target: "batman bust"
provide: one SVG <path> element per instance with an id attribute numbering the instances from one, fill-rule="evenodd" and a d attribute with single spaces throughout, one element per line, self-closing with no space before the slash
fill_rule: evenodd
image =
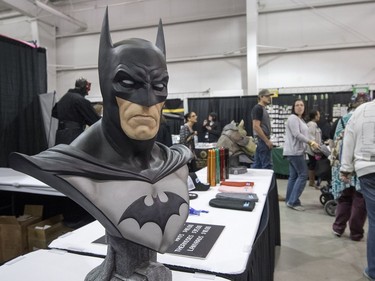
<path id="1" fill-rule="evenodd" d="M 87 275 L 86 280 L 112 280 L 171 280 L 171 271 L 156 261 L 156 252 L 165 252 L 175 239 L 187 218 L 189 212 L 187 183 L 188 169 L 186 165 L 192 157 L 190 150 L 182 145 L 168 147 L 155 141 L 160 122 L 162 108 L 167 97 L 168 72 L 166 67 L 164 36 L 160 21 L 156 44 L 142 39 L 129 39 L 113 44 L 110 36 L 108 18 L 108 10 L 106 10 L 100 40 L 98 65 L 100 85 L 103 98 L 103 118 L 88 129 L 69 145 L 59 145 L 33 156 L 12 153 L 10 157 L 10 166 L 14 169 L 30 175 L 58 190 L 82 206 L 105 227 L 108 246 L 107 256 L 102 264 Z"/>

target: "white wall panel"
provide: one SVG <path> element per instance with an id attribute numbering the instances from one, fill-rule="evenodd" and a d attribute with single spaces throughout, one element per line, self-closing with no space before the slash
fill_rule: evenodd
<path id="1" fill-rule="evenodd" d="M 47 52 L 46 51 L 47 57 L 47 69 L 48 85 L 47 89 L 49 92 L 56 90 L 57 86 L 56 69 L 56 35 L 55 28 L 46 24 L 39 22 L 37 26 L 38 26 L 38 45 L 42 46 L 42 47 L 46 48 Z"/>
<path id="2" fill-rule="evenodd" d="M 76 79 L 81 77 L 85 77 L 88 81 L 92 82 L 91 89 L 87 98 L 93 101 L 98 101 L 102 100 L 101 96 L 100 87 L 98 81 L 98 74 L 97 70 L 88 70 L 84 72 L 76 71 L 58 72 L 57 77 L 57 98 L 60 99 L 62 95 L 64 95 L 70 88 L 74 88 Z"/>
<path id="3" fill-rule="evenodd" d="M 305 87 L 326 85 L 327 86 L 345 85 L 366 84 L 370 83 L 375 84 L 375 49 L 363 49 L 357 50 L 330 51 L 322 52 L 312 52 L 292 54 L 287 54 L 276 56 L 261 56 L 260 63 L 264 65 L 259 69 L 260 87 L 268 87 L 272 88 L 287 87 Z"/>
<path id="4" fill-rule="evenodd" d="M 211 91 L 242 89 L 244 83 L 246 84 L 241 74 L 246 66 L 246 58 L 231 58 L 233 59 L 210 60 L 198 62 L 189 62 L 181 64 L 172 64 L 168 65 L 168 69 L 170 77 L 169 88 L 169 93 L 201 92 L 210 88 Z"/>
<path id="5" fill-rule="evenodd" d="M 27 41 L 33 40 L 32 39 L 32 35 L 30 22 L 26 21 L 23 17 L 21 19 L 13 20 L 6 20 L 0 21 L 0 34 L 13 38 L 20 40 Z"/>
<path id="6" fill-rule="evenodd" d="M 237 17 L 219 20 L 205 21 L 195 22 L 187 24 L 168 25 L 164 27 L 164 31 L 166 44 L 167 59 L 190 58 L 195 58 L 201 56 L 221 55 L 247 47 L 245 38 L 246 34 L 245 17 Z M 85 66 L 90 65 L 97 64 L 100 33 L 86 35 L 62 37 L 57 39 L 57 48 L 58 50 L 57 63 L 63 65 Z M 155 43 L 157 31 L 157 26 L 154 27 L 111 32 L 112 41 L 115 43 L 128 38 L 142 38 Z"/>
<path id="7" fill-rule="evenodd" d="M 170 78 L 168 87 L 169 93 L 175 97 L 182 96 L 187 92 L 200 93 L 210 89 L 211 94 L 222 91 L 229 92 L 238 92 L 246 83 L 246 76 L 241 75 L 245 73 L 246 63 L 245 56 L 241 58 L 233 58 L 222 60 L 210 60 L 193 62 L 177 63 L 168 64 L 168 70 Z M 69 88 L 73 88 L 75 80 L 82 76 L 92 82 L 92 86 L 88 98 L 93 101 L 101 100 L 101 96 L 97 69 L 93 69 L 82 71 L 78 70 L 74 71 L 66 71 L 58 72 L 57 79 L 57 95 L 59 99 Z"/>
<path id="8" fill-rule="evenodd" d="M 276 54 L 270 55 L 261 55 L 259 59 L 259 87 L 279 88 L 284 87 L 299 87 L 365 84 L 375 84 L 374 78 L 375 35 L 371 28 L 375 25 L 375 2 L 370 4 L 362 4 L 346 6 L 340 6 L 262 14 L 259 19 L 258 41 L 260 45 L 279 47 L 274 49 L 260 48 L 261 51 L 274 50 Z M 283 2 L 290 6 L 292 2 L 266 0 L 261 3 L 269 3 L 268 8 L 275 7 Z M 281 53 L 285 50 L 296 50 L 302 52 L 294 53 Z M 342 49 L 342 46 L 354 45 L 354 49 Z M 318 48 L 317 51 L 303 51 L 312 47 Z M 360 48 L 365 44 L 369 44 L 373 47 L 365 48 Z M 307 3 L 306 1 L 293 1 L 293 3 Z M 334 48 L 328 52 L 326 48 Z M 317 1 L 308 3 L 314 5 Z M 319 1 L 322 3 L 327 1 Z"/>
<path id="9" fill-rule="evenodd" d="M 375 12 L 375 3 L 373 4 L 363 4 L 356 6 L 346 6 L 334 7 L 275 13 L 264 14 L 259 17 L 259 24 L 258 37 L 260 45 L 266 45 L 286 47 L 297 47 L 321 45 L 341 44 L 345 43 L 375 41 L 375 35 L 371 28 L 375 25 L 375 18 L 373 15 Z"/>
<path id="10" fill-rule="evenodd" d="M 167 59 L 173 61 L 179 59 L 188 60 L 184 62 L 174 62 L 169 65 L 171 80 L 169 90 L 177 93 L 195 91 L 199 92 L 211 87 L 220 90 L 242 89 L 243 77 L 242 73 L 246 73 L 245 59 L 229 59 L 224 57 L 220 59 L 210 60 L 201 60 L 201 58 L 214 56 L 219 57 L 245 47 L 245 17 L 233 17 L 220 20 L 201 21 L 189 23 L 170 25 L 164 26 L 164 31 L 166 43 Z M 73 73 L 77 77 L 90 75 L 93 70 L 77 69 L 73 68 L 97 67 L 99 39 L 100 33 L 81 36 L 62 36 L 57 39 L 57 63 L 62 73 L 67 66 L 70 80 Z M 130 38 L 138 37 L 155 42 L 158 27 L 154 27 L 110 32 L 113 43 Z M 57 91 L 59 95 L 66 92 L 67 87 L 71 87 L 71 81 L 59 81 Z M 99 89 L 94 86 L 99 83 L 97 76 L 93 76 L 92 96 L 100 96 Z M 63 79 L 64 75 L 58 74 L 58 80 Z"/>
<path id="11" fill-rule="evenodd" d="M 65 66 L 72 67 L 93 66 L 93 65 L 97 66 L 98 57 L 99 41 L 99 35 L 87 35 L 85 36 L 69 37 L 63 40 L 58 38 L 56 43 L 57 49 L 57 59 L 56 57 L 57 65 L 61 68 Z"/>
<path id="12" fill-rule="evenodd" d="M 167 59 L 201 56 L 220 55 L 234 51 L 237 51 L 241 48 L 246 48 L 246 27 L 245 16 L 241 17 L 231 17 L 218 20 L 202 21 L 183 24 L 178 24 L 170 26 L 166 26 L 165 31 L 165 37 L 167 49 Z"/>
<path id="13" fill-rule="evenodd" d="M 59 96 L 73 86 L 77 77 L 84 76 L 93 82 L 91 97 L 100 98 L 97 70 L 99 35 L 105 6 L 109 5 L 111 30 L 122 30 L 111 33 L 113 42 L 137 36 L 154 42 L 159 18 L 163 18 L 167 52 L 168 65 L 171 78 L 169 88 L 170 92 L 175 94 L 193 92 L 198 93 L 210 88 L 212 93 L 247 92 L 247 68 L 245 56 L 230 58 L 224 55 L 228 53 L 243 54 L 246 49 L 246 0 L 153 0 L 139 1 L 124 5 L 122 0 L 100 0 L 64 6 L 57 7 L 89 25 L 85 33 L 75 33 L 78 29 L 72 29 L 70 24 L 62 25 L 57 32 L 56 49 L 56 62 L 58 66 L 56 88 Z M 375 2 L 363 4 L 360 0 L 351 0 L 359 4 L 340 5 L 350 0 L 316 0 L 312 1 L 292 0 L 259 0 L 258 32 L 259 70 L 259 88 L 270 88 L 321 87 L 335 85 L 370 84 L 371 88 L 375 87 L 374 75 L 375 35 L 373 28 L 375 24 Z M 7 21 L 0 20 L 0 33 L 22 40 L 30 40 L 30 27 L 27 21 L 11 24 Z M 328 3 L 333 5 L 325 7 L 305 8 L 309 6 L 317 6 Z M 353 49 L 342 49 L 350 44 Z M 284 54 L 285 50 L 298 52 Z M 64 70 L 60 67 L 68 65 L 69 69 Z M 264 53 L 273 50 L 273 55 Z M 336 48 L 329 52 L 326 48 Z M 51 66 L 55 62 L 47 61 Z M 46 48 L 52 51 L 50 45 Z M 306 9 L 293 9 L 297 7 Z"/>
<path id="14" fill-rule="evenodd" d="M 136 1 L 111 0 L 98 0 L 93 3 L 88 2 L 74 5 L 73 9 L 70 5 L 61 8 L 65 9 L 66 13 L 72 13 L 77 18 L 87 23 L 89 31 L 96 31 L 101 29 L 101 20 L 103 16 L 105 7 L 108 6 L 112 28 L 115 29 L 156 24 L 161 17 L 166 23 L 170 22 L 191 20 L 199 18 L 204 18 L 245 12 L 246 1 L 242 0 L 156 0 Z M 60 34 L 68 33 L 62 28 Z M 67 29 L 70 25 L 66 24 Z"/>

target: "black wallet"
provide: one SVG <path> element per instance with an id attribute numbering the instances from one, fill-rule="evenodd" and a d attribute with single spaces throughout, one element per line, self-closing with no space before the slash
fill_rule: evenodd
<path id="1" fill-rule="evenodd" d="M 252 211 L 253 210 L 255 206 L 255 202 L 254 201 L 244 200 L 235 200 L 220 198 L 214 198 L 209 201 L 209 206 L 213 207 L 238 210 L 248 211 Z"/>
<path id="2" fill-rule="evenodd" d="M 232 193 L 222 192 L 216 194 L 216 198 L 221 198 L 231 200 L 236 200 L 251 201 L 258 202 L 258 199 L 257 194 L 253 193 Z"/>

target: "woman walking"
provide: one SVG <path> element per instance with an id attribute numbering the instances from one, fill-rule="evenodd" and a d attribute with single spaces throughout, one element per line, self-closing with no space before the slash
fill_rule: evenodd
<path id="1" fill-rule="evenodd" d="M 303 118 L 305 113 L 305 106 L 303 100 L 298 99 L 294 101 L 292 108 L 292 113 L 288 119 L 286 125 L 286 133 L 283 154 L 289 161 L 289 174 L 286 197 L 286 204 L 288 207 L 298 211 L 302 211 L 306 210 L 302 206 L 299 198 L 304 190 L 308 175 L 307 170 L 307 165 L 305 159 L 306 146 L 308 145 L 313 149 L 318 149 L 319 145 L 315 141 L 308 138 L 308 128 L 306 123 Z"/>
<path id="2" fill-rule="evenodd" d="M 317 122 L 319 122 L 320 118 L 320 112 L 316 110 L 312 110 L 309 114 L 309 119 L 311 120 L 307 123 L 308 129 L 309 139 L 314 140 L 317 144 L 321 144 L 322 140 L 322 132 L 320 128 L 318 127 Z M 309 186 L 319 189 L 320 182 L 317 183 L 319 184 L 315 184 L 315 174 L 316 166 L 317 162 L 316 157 L 319 156 L 319 151 L 315 150 L 314 151 L 311 147 L 307 147 L 308 163 L 308 170 Z"/>

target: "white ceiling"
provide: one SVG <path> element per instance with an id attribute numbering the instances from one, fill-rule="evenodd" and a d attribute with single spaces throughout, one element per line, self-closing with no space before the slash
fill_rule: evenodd
<path id="1" fill-rule="evenodd" d="M 85 4 L 90 5 L 94 7 L 97 1 L 87 0 L 51 0 L 47 1 L 43 0 L 0 0 L 0 20 L 10 19 L 15 18 L 21 16 L 26 16 L 30 18 L 34 18 L 40 21 L 50 25 L 58 27 L 62 19 L 80 27 L 80 28 L 84 29 L 87 27 L 85 23 L 79 21 L 72 16 L 73 12 L 73 6 L 79 4 Z"/>

